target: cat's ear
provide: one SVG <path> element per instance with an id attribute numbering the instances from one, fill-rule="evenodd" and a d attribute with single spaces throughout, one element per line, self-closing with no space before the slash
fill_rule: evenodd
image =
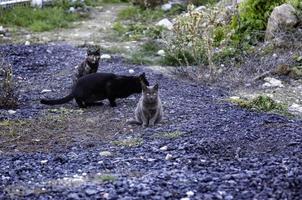
<path id="1" fill-rule="evenodd" d="M 159 84 L 158 83 L 154 85 L 153 90 L 154 88 L 157 92 L 159 88 Z"/>
<path id="2" fill-rule="evenodd" d="M 140 76 L 139 74 L 139 77 L 142 81 L 142 79 L 146 79 L 146 76 L 144 71 Z"/>
<path id="3" fill-rule="evenodd" d="M 147 90 L 147 86 L 142 78 L 140 78 L 140 83 L 143 91 L 146 91 Z"/>

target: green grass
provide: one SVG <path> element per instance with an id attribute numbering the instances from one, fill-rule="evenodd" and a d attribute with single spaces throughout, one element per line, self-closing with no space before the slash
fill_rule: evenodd
<path id="1" fill-rule="evenodd" d="M 96 177 L 98 181 L 103 182 L 114 182 L 116 179 L 116 177 L 112 175 L 108 174 L 104 174 Z"/>
<path id="2" fill-rule="evenodd" d="M 264 95 L 261 95 L 251 100 L 239 99 L 230 99 L 229 101 L 233 103 L 237 104 L 241 107 L 258 111 L 265 112 L 269 112 L 281 114 L 286 115 L 290 115 L 288 111 L 288 106 L 284 104 L 275 102 L 274 100 L 269 97 Z"/>
<path id="3" fill-rule="evenodd" d="M 141 45 L 139 49 L 138 50 L 133 52 L 128 59 L 128 63 L 129 62 L 133 64 L 145 65 L 148 64 L 158 64 L 160 60 L 160 56 L 159 58 L 156 54 L 159 49 L 160 51 L 160 47 L 157 43 L 150 40 Z"/>
<path id="4" fill-rule="evenodd" d="M 63 28 L 70 27 L 72 22 L 78 20 L 82 18 L 79 14 L 71 13 L 67 13 L 63 8 L 57 7 L 47 7 L 40 9 L 33 8 L 29 7 L 19 6 L 20 7 L 15 7 L 11 9 L 1 10 L 0 15 L 0 24 L 10 26 L 23 27 L 27 28 L 32 31 L 37 32 L 47 31 L 52 30 L 58 28 Z"/>
<path id="5" fill-rule="evenodd" d="M 155 135 L 156 138 L 165 139 L 175 139 L 181 137 L 184 133 L 180 131 L 176 131 L 172 132 L 167 132 L 159 133 Z"/>
<path id="6" fill-rule="evenodd" d="M 130 6 L 122 10 L 118 13 L 118 20 L 128 20 L 144 22 L 149 22 L 153 21 L 158 20 L 164 17 L 164 11 L 160 9 L 154 9 L 156 10 L 151 9 L 147 9 L 145 10 L 138 7 L 132 6 Z"/>

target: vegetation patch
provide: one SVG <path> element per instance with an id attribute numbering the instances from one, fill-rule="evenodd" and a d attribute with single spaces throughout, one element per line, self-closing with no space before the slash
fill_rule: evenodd
<path id="1" fill-rule="evenodd" d="M 140 65 L 147 64 L 155 64 L 159 63 L 161 59 L 157 54 L 158 50 L 162 49 L 161 48 L 160 45 L 153 41 L 149 40 L 142 45 L 141 46 L 138 50 L 132 53 L 128 59 L 129 62 L 133 64 L 142 64 Z"/>
<path id="2" fill-rule="evenodd" d="M 116 180 L 116 176 L 109 174 L 104 174 L 97 176 L 96 179 L 98 182 L 114 182 Z"/>
<path id="3" fill-rule="evenodd" d="M 155 136 L 155 138 L 166 139 L 175 139 L 180 137 L 184 135 L 184 133 L 180 131 L 175 131 L 173 132 L 167 132 L 157 133 Z"/>
<path id="4" fill-rule="evenodd" d="M 114 141 L 111 143 L 117 146 L 126 147 L 137 147 L 142 145 L 143 143 L 143 139 L 141 138 L 129 138 L 125 139 L 116 141 Z"/>
<path id="5" fill-rule="evenodd" d="M 23 6 L 17 6 L 10 9 L 0 9 L 0 24 L 10 26 L 23 27 L 27 28 L 32 31 L 37 32 L 47 31 L 52 30 L 58 28 L 62 28 L 71 27 L 72 23 L 71 22 L 81 19 L 86 16 L 81 15 L 77 13 L 71 13 L 66 11 L 65 6 L 68 7 L 67 5 L 61 5 L 63 4 L 58 5 L 54 4 L 54 6 L 41 8 L 42 9 Z"/>
<path id="6" fill-rule="evenodd" d="M 18 99 L 16 94 L 16 90 L 13 78 L 13 71 L 12 66 L 4 62 L 4 60 L 0 58 L 0 109 L 13 109 L 17 107 L 18 105 Z"/>
<path id="7" fill-rule="evenodd" d="M 264 95 L 261 95 L 251 100 L 241 99 L 230 99 L 229 101 L 233 103 L 237 104 L 241 107 L 258 111 L 266 112 L 270 112 L 282 114 L 289 115 L 288 108 L 288 106 L 287 105 L 275 102 L 272 98 L 269 97 Z"/>

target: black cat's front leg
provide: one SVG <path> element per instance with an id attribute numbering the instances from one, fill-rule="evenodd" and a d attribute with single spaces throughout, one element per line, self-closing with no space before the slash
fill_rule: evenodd
<path id="1" fill-rule="evenodd" d="M 76 99 L 76 102 L 80 108 L 87 108 L 87 107 L 83 102 L 82 100 L 78 99 Z"/>
<path id="2" fill-rule="evenodd" d="M 112 107 L 116 107 L 117 105 L 115 101 L 115 98 L 109 98 L 110 106 Z"/>

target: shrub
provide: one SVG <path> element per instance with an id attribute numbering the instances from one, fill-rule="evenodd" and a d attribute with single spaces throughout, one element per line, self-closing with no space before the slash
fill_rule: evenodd
<path id="1" fill-rule="evenodd" d="M 236 36 L 232 39 L 237 40 L 248 40 L 253 43 L 260 41 L 264 39 L 264 33 L 263 33 L 266 28 L 267 22 L 270 15 L 272 11 L 275 7 L 280 5 L 286 2 L 286 0 L 269 0 L 271 1 L 263 0 L 247 0 L 244 2 L 239 4 L 239 15 L 235 15 L 232 20 L 232 25 L 236 32 Z"/>
<path id="2" fill-rule="evenodd" d="M 11 109 L 16 108 L 18 104 L 17 97 L 15 93 L 15 88 L 13 78 L 13 73 L 12 66 L 8 64 L 5 63 L 3 59 L 0 59 L 0 109 Z"/>
<path id="3" fill-rule="evenodd" d="M 189 4 L 192 4 L 197 6 L 202 5 L 213 4 L 218 2 L 218 0 L 187 0 L 188 5 Z"/>

